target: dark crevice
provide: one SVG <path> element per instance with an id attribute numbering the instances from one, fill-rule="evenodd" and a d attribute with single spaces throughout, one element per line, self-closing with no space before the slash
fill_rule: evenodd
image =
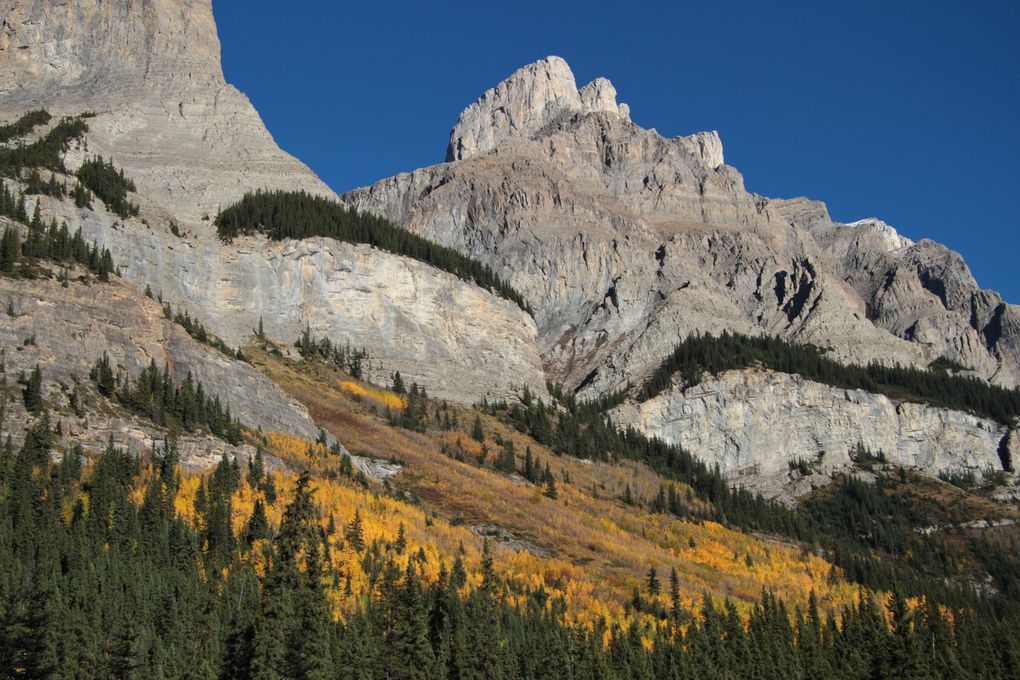
<path id="1" fill-rule="evenodd" d="M 944 307 L 948 308 L 947 303 L 947 296 L 944 281 L 931 275 L 928 271 L 922 271 L 918 273 L 919 281 L 924 288 L 938 297 Z"/>
<path id="2" fill-rule="evenodd" d="M 1008 441 L 1012 433 L 1012 429 L 1009 429 L 1001 439 L 998 446 L 998 455 L 1004 471 L 1013 472 L 1011 451 L 1009 450 Z"/>
<path id="3" fill-rule="evenodd" d="M 1006 303 L 1000 303 L 996 308 L 989 321 L 981 331 L 987 349 L 991 351 L 997 344 L 1002 335 L 1002 321 L 1006 308 Z"/>

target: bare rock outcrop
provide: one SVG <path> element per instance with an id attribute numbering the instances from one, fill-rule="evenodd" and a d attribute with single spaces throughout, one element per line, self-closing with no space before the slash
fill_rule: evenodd
<path id="1" fill-rule="evenodd" d="M 535 308 L 544 365 L 549 378 L 592 396 L 638 382 L 667 355 L 677 341 L 695 331 L 766 332 L 830 347 L 836 356 L 853 361 L 885 360 L 917 365 L 934 359 L 928 349 L 874 326 L 858 293 L 833 272 L 831 258 L 805 229 L 799 229 L 764 200 L 745 191 L 740 173 L 724 164 L 722 147 L 716 132 L 669 139 L 635 125 L 606 104 L 611 98 L 608 81 L 597 81 L 574 97 L 573 80 L 561 59 L 550 58 L 521 69 L 466 110 L 454 132 L 453 157 L 462 160 L 402 174 L 344 197 L 358 208 L 382 214 L 426 236 L 486 262 L 522 292 Z M 498 111 L 510 111 L 512 124 L 492 120 Z"/>
<path id="2" fill-rule="evenodd" d="M 64 221 L 111 250 L 124 275 L 141 290 L 148 286 L 175 306 L 184 308 L 232 345 L 241 344 L 263 318 L 270 339 L 292 344 L 307 323 L 318 336 L 367 348 L 384 376 L 395 370 L 422 383 L 436 396 L 471 402 L 485 396 L 505 396 L 522 384 L 545 389 L 532 320 L 515 306 L 476 287 L 416 261 L 365 248 L 356 248 L 322 239 L 301 243 L 268 243 L 263 240 L 223 245 L 216 235 L 211 216 L 249 191 L 265 187 L 334 195 L 308 168 L 278 148 L 245 96 L 224 81 L 210 0 L 139 0 L 50 2 L 42 0 L 0 0 L 0 12 L 5 18 L 0 34 L 0 118 L 10 119 L 41 105 L 56 115 L 94 111 L 85 143 L 66 154 L 71 169 L 97 152 L 112 159 L 138 186 L 139 218 L 121 220 L 101 209 L 79 210 L 67 201 L 42 200 L 44 218 Z"/>
<path id="3" fill-rule="evenodd" d="M 233 347 L 243 345 L 262 321 L 267 338 L 290 346 L 307 326 L 314 336 L 368 350 L 370 360 L 369 375 L 386 383 L 392 371 L 400 371 L 408 382 L 417 381 L 438 397 L 471 402 L 483 397 L 506 398 L 525 385 L 541 394 L 546 387 L 535 342 L 537 333 L 533 319 L 513 303 L 419 261 L 385 253 L 371 247 L 318 238 L 295 241 L 272 241 L 259 237 L 242 238 L 229 245 L 205 239 L 179 238 L 162 230 L 118 223 L 101 211 L 81 210 L 68 203 L 43 197 L 42 215 L 81 226 L 86 239 L 108 245 L 124 277 L 193 313 L 200 312 L 205 326 Z"/>
<path id="4" fill-rule="evenodd" d="M 485 94 L 463 112 L 451 133 L 447 154 L 447 161 L 462 160 L 489 152 L 505 140 L 514 137 L 531 137 L 555 122 L 557 118 L 578 113 L 601 112 L 626 119 L 629 114 L 628 106 L 616 103 L 616 90 L 607 79 L 599 78 L 578 91 L 572 71 L 561 57 L 551 56 L 520 69 Z"/>
<path id="5" fill-rule="evenodd" d="M 735 481 L 773 496 L 782 494 L 797 473 L 790 470 L 799 463 L 822 475 L 847 470 L 855 465 L 852 455 L 859 443 L 894 464 L 915 468 L 932 476 L 942 472 L 972 472 L 978 477 L 1005 468 L 1017 442 L 1010 429 L 1000 423 L 961 412 L 900 401 L 858 390 L 847 390 L 805 380 L 799 376 L 758 370 L 729 371 L 687 389 L 675 387 L 644 403 L 623 405 L 614 411 L 614 418 L 669 442 L 682 445 L 710 465 L 718 464 L 722 472 Z"/>
<path id="6" fill-rule="evenodd" d="M 168 366 L 177 382 L 189 375 L 202 382 L 206 394 L 218 396 L 246 427 L 283 431 L 313 439 L 318 431 L 305 408 L 284 393 L 278 386 L 249 365 L 194 340 L 181 327 L 165 318 L 161 306 L 118 278 L 106 283 L 84 283 L 72 279 L 66 288 L 55 280 L 0 277 L 0 300 L 10 312 L 0 317 L 0 346 L 5 348 L 4 365 L 8 376 L 27 374 L 38 364 L 41 368 L 45 393 L 57 411 L 70 409 L 69 401 L 76 384 L 88 385 L 90 368 L 106 353 L 115 369 L 134 377 L 153 360 L 159 367 Z M 116 441 L 151 441 L 155 428 L 122 420 L 91 417 L 92 432 L 83 432 L 103 445 L 107 434 L 116 434 Z M 206 447 L 186 437 L 182 445 L 188 455 Z M 97 422 L 106 422 L 105 427 L 96 427 Z"/>
<path id="7" fill-rule="evenodd" d="M 44 107 L 55 115 L 76 115 L 86 110 L 97 114 L 90 120 L 89 151 L 111 157 L 138 185 L 139 191 L 177 219 L 200 229 L 202 215 L 212 215 L 251 188 L 303 189 L 316 193 L 333 193 L 304 165 L 278 148 L 247 98 L 224 80 L 211 0 L 117 0 L 113 2 L 29 0 L 1 0 L 0 15 L 5 17 L 0 34 L 0 116 L 11 118 L 31 108 Z"/>
<path id="8" fill-rule="evenodd" d="M 925 366 L 940 358 L 957 359 L 976 375 L 1008 385 L 1018 384 L 1015 313 L 992 293 L 979 290 L 964 266 L 925 242 L 915 245 L 875 219 L 848 226 L 833 223 L 820 201 L 767 199 L 746 192 L 739 172 L 725 164 L 719 135 L 710 132 L 669 139 L 633 124 L 615 105 L 615 88 L 599 79 L 575 95 L 572 75 L 563 60 L 551 56 L 517 71 L 465 110 L 453 131 L 447 163 L 402 174 L 344 196 L 351 204 L 408 225 L 412 230 L 484 261 L 524 293 L 535 308 L 544 367 L 550 378 L 591 397 L 640 381 L 666 356 L 678 340 L 695 331 L 763 332 L 822 346 L 840 360 Z M 945 279 L 945 303 L 935 291 Z M 937 302 L 936 313 L 923 310 Z"/>
<path id="9" fill-rule="evenodd" d="M 1020 386 L 1020 307 L 1006 303 L 997 292 L 980 289 L 962 256 L 927 238 L 915 243 L 899 235 L 891 226 L 873 217 L 845 225 L 832 222 L 824 208 L 813 213 L 805 209 L 808 201 L 797 199 L 792 201 L 768 201 L 780 212 L 809 233 L 830 256 L 837 274 L 857 292 L 866 305 L 868 317 L 876 326 L 929 349 L 929 353 L 958 364 L 972 373 L 1004 386 Z"/>

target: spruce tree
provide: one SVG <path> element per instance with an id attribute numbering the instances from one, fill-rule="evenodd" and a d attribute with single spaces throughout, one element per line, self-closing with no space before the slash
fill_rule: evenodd
<path id="1" fill-rule="evenodd" d="M 36 414 L 40 412 L 43 408 L 42 387 L 42 379 L 40 366 L 37 363 L 29 376 L 22 391 L 23 401 L 26 409 L 31 413 Z"/>
<path id="2" fill-rule="evenodd" d="M 472 427 L 471 438 L 480 443 L 484 442 L 485 436 L 480 417 L 477 413 Z"/>

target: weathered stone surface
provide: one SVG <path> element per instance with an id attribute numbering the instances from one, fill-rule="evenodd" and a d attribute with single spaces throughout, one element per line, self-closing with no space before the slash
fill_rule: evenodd
<path id="1" fill-rule="evenodd" d="M 616 103 L 616 90 L 607 79 L 599 78 L 578 91 L 571 69 L 561 57 L 551 56 L 520 69 L 485 94 L 463 112 L 451 133 L 447 154 L 447 161 L 462 160 L 489 152 L 505 140 L 515 137 L 529 138 L 562 117 L 581 113 L 602 112 L 613 116 L 627 118 L 630 110 L 625 106 Z"/>
<path id="2" fill-rule="evenodd" d="M 44 107 L 56 115 L 74 115 L 88 110 L 98 114 L 90 122 L 89 151 L 109 156 L 135 180 L 141 193 L 178 220 L 200 229 L 202 214 L 213 214 L 252 188 L 269 187 L 332 193 L 307 167 L 278 148 L 245 96 L 224 81 L 220 63 L 220 49 L 210 0 L 118 0 L 112 3 L 83 0 L 55 3 L 48 0 L 1 0 L 0 15 L 5 17 L 0 35 L 0 117 L 9 118 L 35 107 Z"/>
<path id="3" fill-rule="evenodd" d="M 39 363 L 46 387 L 51 390 L 59 384 L 70 386 L 77 380 L 88 384 L 90 368 L 106 353 L 115 369 L 135 376 L 153 360 L 160 366 L 168 365 L 179 382 L 189 373 L 202 382 L 208 395 L 219 395 L 243 424 L 268 430 L 280 430 L 312 438 L 318 433 L 306 410 L 255 369 L 191 338 L 181 327 L 165 319 L 159 304 L 139 294 L 131 285 L 114 280 L 107 284 L 72 282 L 66 288 L 49 279 L 25 280 L 0 277 L 0 299 L 14 310 L 16 317 L 0 316 L 0 346 L 6 348 L 6 368 L 9 376 L 29 371 Z"/>
<path id="4" fill-rule="evenodd" d="M 0 117 L 11 118 L 39 105 L 56 114 L 95 110 L 86 144 L 68 152 L 67 164 L 72 168 L 97 151 L 113 159 L 138 186 L 139 219 L 120 220 L 102 210 L 79 210 L 66 201 L 43 200 L 45 218 L 55 216 L 111 249 L 126 278 L 142 289 L 147 285 L 174 305 L 184 307 L 230 344 L 240 345 L 262 318 L 271 339 L 292 344 L 307 323 L 318 335 L 368 349 L 384 377 L 395 369 L 425 385 L 433 395 L 471 402 L 484 396 L 506 396 L 516 384 L 545 389 L 532 321 L 512 304 L 416 261 L 323 240 L 294 244 L 247 240 L 230 246 L 220 243 L 210 219 L 219 208 L 255 188 L 298 189 L 333 195 L 306 167 L 278 149 L 246 98 L 222 79 L 218 43 L 209 0 L 121 0 L 111 3 L 80 0 L 56 4 L 39 0 L 0 0 L 0 9 L 7 18 L 0 34 Z M 172 220 L 184 236 L 171 234 Z"/>
<path id="5" fill-rule="evenodd" d="M 559 107 L 550 121 L 514 128 L 496 124 L 486 143 L 473 145 L 463 160 L 403 174 L 345 196 L 356 207 L 385 215 L 419 233 L 485 261 L 523 293 L 536 309 L 540 346 L 547 373 L 553 380 L 594 395 L 638 382 L 667 355 L 677 341 L 693 331 L 764 331 L 832 347 L 837 356 L 857 361 L 877 359 L 923 364 L 927 350 L 876 327 L 866 317 L 866 305 L 852 288 L 832 273 L 830 258 L 809 235 L 745 190 L 739 173 L 724 164 L 718 135 L 711 133 L 667 139 L 616 114 L 578 108 L 576 103 Z M 569 101 L 569 80 L 561 60 L 545 60 L 521 70 L 469 108 L 455 132 L 488 120 L 482 110 L 545 110 L 551 103 Z"/>
<path id="6" fill-rule="evenodd" d="M 1006 303 L 998 293 L 980 288 L 960 255 L 933 241 L 925 239 L 915 243 L 901 236 L 889 225 L 873 217 L 846 225 L 832 222 L 826 213 L 810 213 L 801 199 L 793 201 L 769 201 L 769 205 L 788 217 L 792 223 L 807 230 L 832 259 L 835 274 L 851 285 L 864 302 L 868 317 L 877 327 L 927 348 L 929 356 L 948 359 L 997 384 L 1012 386 L 1020 385 L 1020 307 Z"/>
<path id="7" fill-rule="evenodd" d="M 448 163 L 402 174 L 344 196 L 355 207 L 384 215 L 420 233 L 486 262 L 525 294 L 535 308 L 544 365 L 550 378 L 591 396 L 643 380 L 681 338 L 694 331 L 765 332 L 829 348 L 835 358 L 857 362 L 879 361 L 924 366 L 941 357 L 958 358 L 978 375 L 1009 385 L 1018 382 L 1014 307 L 998 307 L 995 295 L 977 289 L 970 275 L 923 243 L 914 245 L 874 219 L 849 226 L 833 224 L 823 204 L 802 199 L 772 200 L 747 193 L 737 170 L 725 165 L 718 134 L 704 133 L 671 139 L 638 127 L 605 103 L 616 98 L 607 82 L 598 81 L 574 98 L 572 76 L 563 60 L 550 58 L 522 68 L 465 110 L 453 132 Z M 945 277 L 951 315 L 921 312 L 938 297 L 930 292 Z M 891 275 L 905 281 L 876 300 Z M 974 325 L 963 310 L 977 309 Z"/>
<path id="8" fill-rule="evenodd" d="M 542 394 L 545 383 L 535 342 L 535 322 L 514 304 L 451 275 L 417 261 L 384 253 L 368 246 L 346 244 L 323 238 L 294 241 L 269 241 L 263 238 L 242 238 L 227 246 L 209 239 L 177 238 L 162 229 L 113 223 L 110 216 L 44 197 L 42 215 L 82 226 L 85 238 L 109 246 L 124 277 L 201 317 L 205 326 L 232 346 L 241 346 L 252 336 L 261 318 L 267 338 L 290 346 L 308 325 L 314 336 L 368 350 L 371 361 L 367 374 L 386 384 L 392 371 L 399 370 L 406 380 L 420 382 L 434 396 L 467 402 L 509 396 L 525 385 Z"/>
<path id="9" fill-rule="evenodd" d="M 794 477 L 788 465 L 800 459 L 810 463 L 818 473 L 829 474 L 852 467 L 851 452 L 860 442 L 877 454 L 881 450 L 891 463 L 915 468 L 932 476 L 945 471 L 973 471 L 979 478 L 988 471 L 1003 470 L 999 446 L 1005 447 L 1010 430 L 999 423 L 956 411 L 903 402 L 857 390 L 840 389 L 805 380 L 799 376 L 757 370 L 729 371 L 687 389 L 673 388 L 644 403 L 623 405 L 614 411 L 614 418 L 669 442 L 681 444 L 710 465 L 718 464 L 726 476 L 771 495 L 779 495 Z"/>

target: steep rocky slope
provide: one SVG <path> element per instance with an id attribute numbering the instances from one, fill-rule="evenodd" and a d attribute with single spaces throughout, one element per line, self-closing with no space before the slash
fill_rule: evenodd
<path id="1" fill-rule="evenodd" d="M 0 316 L 0 346 L 4 347 L 3 369 L 12 388 L 18 375 L 27 375 L 38 364 L 43 377 L 43 395 L 68 435 L 77 435 L 96 448 L 104 447 L 108 437 L 132 450 L 147 448 L 165 434 L 149 422 L 133 418 L 103 405 L 90 384 L 89 371 L 105 353 L 117 373 L 135 377 L 153 360 L 160 368 L 167 365 L 178 383 L 189 374 L 202 383 L 207 394 L 219 397 L 246 427 L 279 430 L 314 439 L 318 431 L 304 407 L 287 396 L 270 380 L 251 367 L 191 338 L 183 328 L 165 318 L 161 306 L 116 277 L 108 283 L 70 281 L 66 288 L 55 280 L 40 278 L 31 280 L 0 277 L 0 298 L 8 312 Z M 236 450 L 218 438 L 185 435 L 181 440 L 182 460 L 191 466 L 214 462 L 222 450 Z M 11 399 L 7 414 L 13 423 L 19 400 Z M 76 405 L 71 404 L 73 394 L 81 401 Z"/>
<path id="2" fill-rule="evenodd" d="M 233 345 L 241 344 L 263 318 L 267 335 L 281 343 L 292 343 L 307 324 L 316 336 L 369 349 L 380 376 L 398 369 L 410 381 L 423 382 L 435 395 L 467 401 L 510 394 L 514 385 L 545 389 L 532 320 L 512 304 L 419 262 L 365 248 L 328 242 L 280 243 L 252 240 L 225 245 L 217 238 L 210 216 L 248 191 L 263 187 L 333 195 L 309 169 L 277 148 L 248 99 L 224 81 L 219 59 L 219 45 L 209 0 L 181 0 L 53 3 L 39 0 L 3 0 L 0 11 L 6 18 L 0 35 L 0 118 L 8 120 L 41 105 L 56 115 L 94 111 L 85 142 L 67 153 L 66 163 L 72 170 L 93 153 L 110 157 L 137 184 L 141 216 L 122 220 L 101 209 L 80 211 L 67 201 L 43 200 L 43 218 L 57 217 L 110 249 L 125 278 L 198 315 L 209 329 Z"/>
<path id="3" fill-rule="evenodd" d="M 687 389 L 675 387 L 663 395 L 643 403 L 623 405 L 612 413 L 617 421 L 635 425 L 652 436 L 679 443 L 716 464 L 726 474 L 769 496 L 779 496 L 799 475 L 789 464 L 804 461 L 814 472 L 827 475 L 855 467 L 854 451 L 860 442 L 893 464 L 924 470 L 930 474 L 972 472 L 977 478 L 1002 469 L 1008 457 L 1020 455 L 1007 443 L 1012 429 L 994 421 L 955 411 L 906 402 L 898 403 L 884 396 L 823 385 L 792 375 L 760 370 L 731 371 Z"/>
<path id="4" fill-rule="evenodd" d="M 555 56 L 520 69 L 464 111 L 449 138 L 448 163 L 397 176 L 346 196 L 352 204 L 409 225 L 412 229 L 488 262 L 526 294 L 536 307 L 544 365 L 552 378 L 591 394 L 609 391 L 641 377 L 680 338 L 695 330 L 763 331 L 831 347 L 836 356 L 853 361 L 875 360 L 923 365 L 944 356 L 1002 384 L 1016 384 L 1020 375 L 1015 308 L 1001 303 L 996 294 L 979 290 L 960 259 L 938 245 L 912 244 L 894 234 L 868 238 L 868 223 L 847 226 L 832 223 L 821 204 L 804 201 L 774 201 L 747 193 L 738 171 L 724 164 L 722 145 L 716 132 L 669 139 L 633 124 L 608 81 L 600 79 L 578 90 L 567 64 Z M 938 343 L 924 329 L 938 326 L 937 312 L 952 322 Z M 846 239 L 854 239 L 859 253 L 847 256 Z M 937 295 L 942 288 L 954 291 L 953 298 Z"/>
<path id="5" fill-rule="evenodd" d="M 45 0 L 5 0 L 0 3 L 0 15 L 5 17 L 0 35 L 0 115 L 8 119 L 30 108 L 44 107 L 55 115 L 93 111 L 98 115 L 90 121 L 89 150 L 111 156 L 138 184 L 140 193 L 179 220 L 198 223 L 203 214 L 212 214 L 251 187 L 268 186 L 331 193 L 307 167 L 278 148 L 247 98 L 224 80 L 220 62 L 220 48 L 210 0 L 183 0 L 95 2 L 84 0 L 56 3 Z"/>

